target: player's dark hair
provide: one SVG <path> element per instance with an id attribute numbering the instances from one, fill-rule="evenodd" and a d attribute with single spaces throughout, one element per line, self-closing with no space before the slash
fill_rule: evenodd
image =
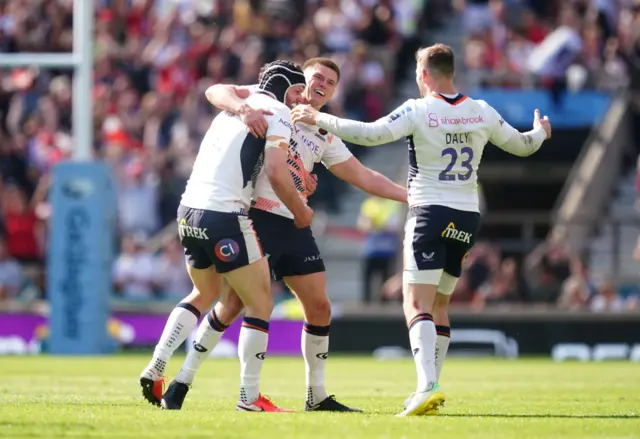
<path id="1" fill-rule="evenodd" d="M 341 74 L 339 66 L 332 60 L 328 58 L 322 57 L 316 57 L 308 60 L 303 64 L 302 69 L 304 70 L 309 67 L 313 66 L 317 64 L 324 66 L 336 72 L 338 81 L 339 82 Z"/>
<path id="2" fill-rule="evenodd" d="M 443 44 L 436 44 L 426 48 L 419 49 L 416 53 L 416 62 L 432 74 L 448 77 L 453 77 L 455 72 L 455 60 L 454 53 L 451 47 Z"/>
<path id="3" fill-rule="evenodd" d="M 272 96 L 279 101 L 285 103 L 285 99 L 288 89 L 295 85 L 306 85 L 304 75 L 301 68 L 296 64 L 290 61 L 278 60 L 266 64 L 262 67 L 259 73 L 258 86 L 260 90 Z"/>

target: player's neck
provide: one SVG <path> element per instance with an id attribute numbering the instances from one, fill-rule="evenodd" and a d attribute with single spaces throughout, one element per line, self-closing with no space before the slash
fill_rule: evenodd
<path id="1" fill-rule="evenodd" d="M 435 93 L 447 95 L 456 95 L 459 93 L 458 92 L 452 83 L 443 83 L 439 84 L 435 84 L 432 88 L 431 86 L 430 90 L 433 93 Z"/>

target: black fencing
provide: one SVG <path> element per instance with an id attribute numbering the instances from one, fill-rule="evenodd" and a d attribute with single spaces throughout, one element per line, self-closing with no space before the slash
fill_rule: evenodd
<path id="1" fill-rule="evenodd" d="M 514 339 L 518 345 L 520 355 L 550 355 L 554 345 L 570 343 L 583 343 L 591 346 L 599 344 L 617 343 L 634 344 L 640 343 L 640 314 L 596 314 L 561 312 L 512 313 L 507 311 L 500 313 L 468 313 L 452 314 L 451 319 L 452 329 L 481 329 L 502 331 L 506 337 Z M 392 318 L 370 317 L 351 317 L 335 319 L 332 323 L 331 351 L 349 353 L 370 353 L 379 347 L 394 346 L 409 348 L 408 335 L 404 320 L 400 317 L 396 316 Z"/>

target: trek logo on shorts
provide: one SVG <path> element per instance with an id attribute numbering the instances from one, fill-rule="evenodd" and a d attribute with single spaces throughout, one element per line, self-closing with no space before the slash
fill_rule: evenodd
<path id="1" fill-rule="evenodd" d="M 206 233 L 208 228 L 203 228 L 188 226 L 186 220 L 187 219 L 182 218 L 179 223 L 179 236 L 182 238 L 187 237 L 191 237 L 197 239 L 207 240 L 209 239 Z"/>
<path id="2" fill-rule="evenodd" d="M 237 242 L 231 239 L 223 239 L 216 244 L 215 249 L 215 253 L 217 257 L 221 260 L 225 262 L 231 262 L 235 260 L 238 256 L 240 252 L 240 248 Z"/>
<path id="3" fill-rule="evenodd" d="M 460 230 L 458 230 L 453 222 L 450 222 L 446 228 L 443 231 L 441 235 L 442 237 L 459 241 L 464 243 L 469 244 L 473 234 Z"/>

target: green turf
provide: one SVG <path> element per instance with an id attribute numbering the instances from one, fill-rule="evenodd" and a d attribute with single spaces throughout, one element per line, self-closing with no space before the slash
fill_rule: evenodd
<path id="1" fill-rule="evenodd" d="M 367 358 L 332 358 L 328 368 L 329 391 L 336 393 L 340 401 L 365 409 L 367 414 L 294 413 L 288 414 L 238 413 L 234 411 L 238 385 L 238 362 L 230 360 L 210 360 L 202 368 L 181 412 L 162 411 L 141 400 L 137 379 L 149 357 L 136 355 L 98 358 L 0 357 L 0 437 L 39 437 L 232 438 L 318 438 L 323 439 L 396 438 L 593 438 L 640 438 L 640 366 L 627 362 L 580 364 L 574 363 L 555 364 L 546 360 L 499 360 L 451 359 L 446 363 L 441 384 L 448 397 L 443 414 L 437 417 L 397 418 L 392 416 L 402 409 L 403 400 L 414 387 L 415 375 L 413 363 L 409 361 L 378 362 Z M 304 389 L 304 367 L 301 359 L 269 358 L 265 363 L 262 389 L 282 407 L 302 408 Z M 178 371 L 183 358 L 174 358 L 167 373 L 172 376 Z"/>

